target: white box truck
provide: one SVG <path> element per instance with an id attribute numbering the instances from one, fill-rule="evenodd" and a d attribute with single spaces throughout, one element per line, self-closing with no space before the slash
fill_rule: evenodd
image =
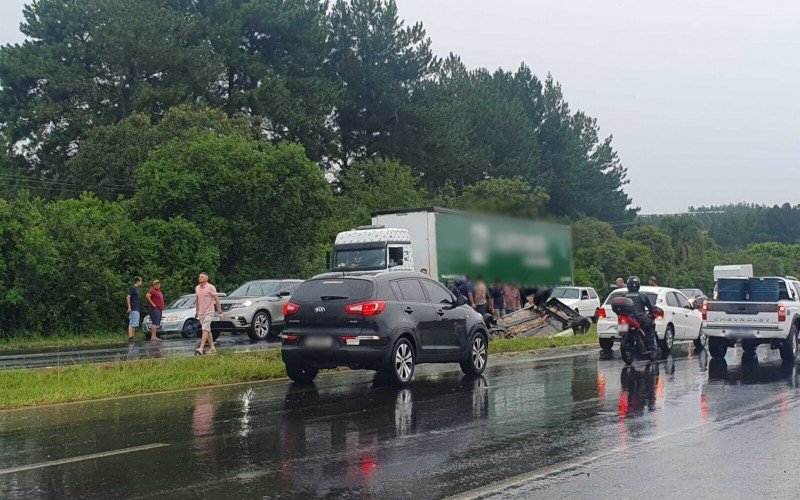
<path id="1" fill-rule="evenodd" d="M 373 272 L 380 269 L 425 271 L 434 278 L 443 281 L 464 276 L 482 276 L 488 280 L 498 280 L 517 283 L 521 286 L 555 285 L 571 285 L 573 281 L 571 230 L 569 226 L 507 217 L 479 214 L 439 208 L 420 208 L 407 210 L 373 213 L 371 225 L 337 234 L 334 248 L 332 270 Z"/>

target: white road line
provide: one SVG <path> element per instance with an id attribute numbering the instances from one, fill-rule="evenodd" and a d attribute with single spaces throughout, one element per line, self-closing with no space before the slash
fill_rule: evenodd
<path id="1" fill-rule="evenodd" d="M 165 447 L 169 446 L 169 444 L 161 443 L 154 443 L 152 444 L 127 448 L 100 453 L 92 454 L 40 463 L 5 469 L 0 469 L 0 476 L 3 475 L 21 472 L 71 463 L 83 461 L 92 460 L 118 455 L 136 452 Z"/>

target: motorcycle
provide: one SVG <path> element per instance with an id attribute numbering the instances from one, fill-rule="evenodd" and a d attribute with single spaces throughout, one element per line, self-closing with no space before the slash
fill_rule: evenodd
<path id="1" fill-rule="evenodd" d="M 612 300 L 612 309 L 618 318 L 617 331 L 621 337 L 620 350 L 623 361 L 628 365 L 632 364 L 635 359 L 639 357 L 647 357 L 651 361 L 655 361 L 658 355 L 658 348 L 647 351 L 647 336 L 639 320 L 634 317 L 635 313 L 634 303 L 629 297 L 618 297 Z M 656 307 L 654 312 L 648 315 L 654 320 L 664 318 L 664 311 Z"/>

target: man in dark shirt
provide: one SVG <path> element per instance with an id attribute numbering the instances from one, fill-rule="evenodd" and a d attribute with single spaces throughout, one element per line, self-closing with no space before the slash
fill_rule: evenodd
<path id="1" fill-rule="evenodd" d="M 468 275 L 462 280 L 459 286 L 459 290 L 460 294 L 464 296 L 468 299 L 468 303 L 471 307 L 475 307 L 474 293 L 474 289 Z"/>
<path id="2" fill-rule="evenodd" d="M 496 280 L 493 287 L 490 290 L 490 295 L 492 304 L 493 314 L 498 317 L 502 317 L 505 313 L 504 304 L 504 288 L 500 280 Z"/>
<path id="3" fill-rule="evenodd" d="M 127 310 L 128 316 L 128 331 L 129 341 L 134 341 L 136 328 L 138 328 L 140 323 L 140 304 L 139 289 L 142 283 L 142 278 L 135 276 L 133 285 L 130 289 L 126 297 Z"/>

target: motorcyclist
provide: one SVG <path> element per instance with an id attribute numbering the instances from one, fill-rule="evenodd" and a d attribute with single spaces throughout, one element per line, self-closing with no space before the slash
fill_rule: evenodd
<path id="1" fill-rule="evenodd" d="M 657 349 L 656 339 L 655 324 L 654 320 L 652 316 L 655 312 L 655 308 L 646 294 L 640 291 L 641 283 L 639 278 L 635 276 L 630 276 L 626 283 L 628 291 L 626 297 L 632 300 L 634 305 L 634 317 L 640 324 L 646 335 L 647 345 L 648 351 L 652 351 Z"/>

